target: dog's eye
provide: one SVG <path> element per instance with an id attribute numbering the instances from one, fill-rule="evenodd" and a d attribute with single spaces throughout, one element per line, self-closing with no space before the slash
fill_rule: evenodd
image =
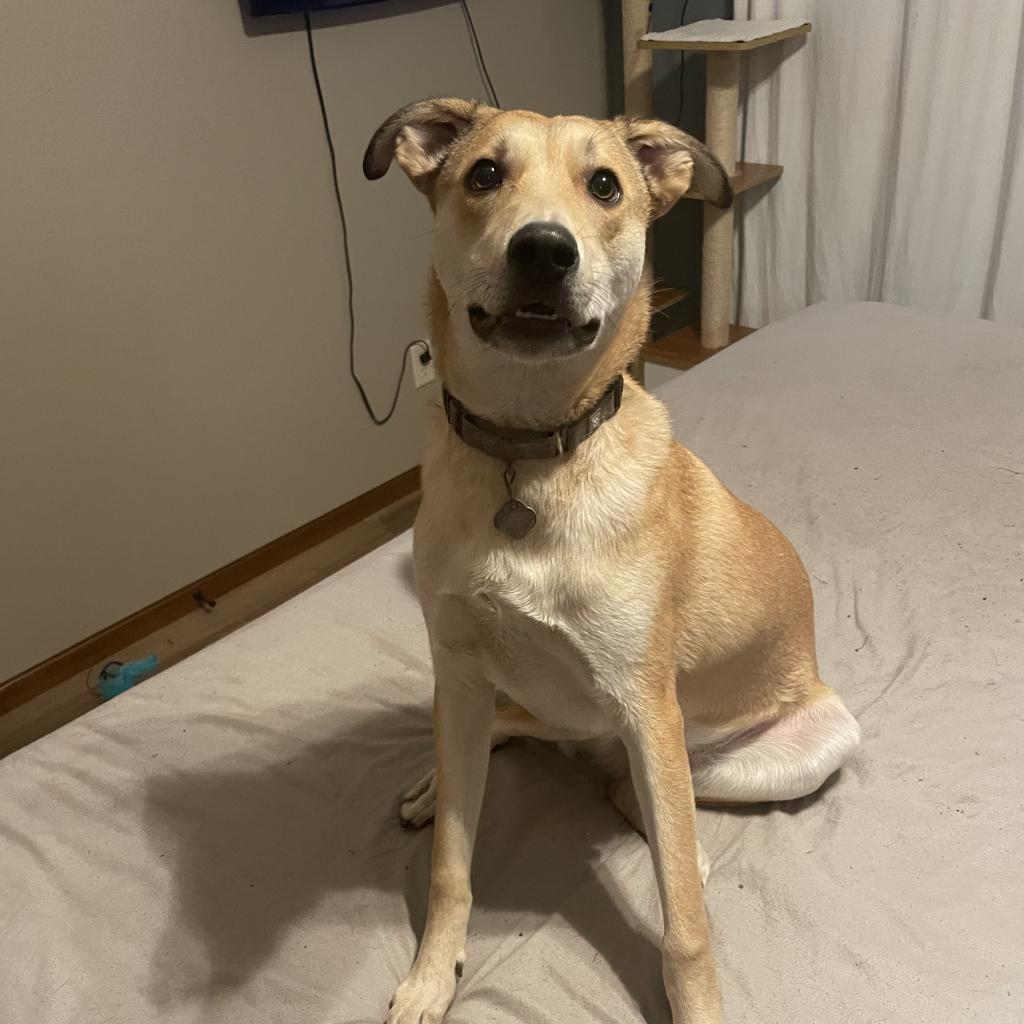
<path id="1" fill-rule="evenodd" d="M 592 176 L 589 182 L 588 187 L 592 195 L 603 203 L 612 204 L 618 201 L 622 195 L 618 180 L 612 171 L 605 169 L 599 169 Z"/>
<path id="2" fill-rule="evenodd" d="M 467 183 L 471 190 L 480 192 L 492 190 L 502 183 L 502 175 L 497 165 L 492 160 L 481 159 L 474 164 L 467 177 Z"/>

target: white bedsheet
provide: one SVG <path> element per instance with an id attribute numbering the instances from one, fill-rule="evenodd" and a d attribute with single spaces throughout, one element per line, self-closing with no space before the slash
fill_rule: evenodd
<path id="1" fill-rule="evenodd" d="M 729 1024 L 1019 1024 L 1024 1018 L 1024 685 L 1024 567 L 1021 511 L 1024 506 L 1024 333 L 981 322 L 945 319 L 880 305 L 818 307 L 764 330 L 663 388 L 681 436 L 736 491 L 779 523 L 804 557 L 814 585 L 822 676 L 839 690 L 864 727 L 864 750 L 816 799 L 742 813 L 700 811 L 699 830 L 713 864 L 707 895 Z M 0 1020 L 12 1024 L 308 1024 L 383 1021 L 389 997 L 409 967 L 424 914 L 431 831 L 403 832 L 396 822 L 396 794 L 430 762 L 430 664 L 404 536 L 237 633 L 0 764 Z M 648 850 L 605 800 L 592 771 L 537 742 L 517 742 L 494 755 L 481 826 L 467 967 L 448 1020 L 455 1024 L 668 1023 L 657 945 L 660 912 Z"/>

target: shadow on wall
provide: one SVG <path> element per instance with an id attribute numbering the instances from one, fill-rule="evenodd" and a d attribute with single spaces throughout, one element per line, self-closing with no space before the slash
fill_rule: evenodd
<path id="1" fill-rule="evenodd" d="M 605 63 L 608 86 L 608 117 L 614 117 L 624 112 L 624 98 L 621 0 L 603 0 L 602 7 L 605 44 Z"/>

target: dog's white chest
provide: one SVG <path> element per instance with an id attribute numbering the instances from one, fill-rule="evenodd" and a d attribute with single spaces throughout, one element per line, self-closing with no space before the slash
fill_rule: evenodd
<path id="1" fill-rule="evenodd" d="M 601 735 L 610 730 L 609 714 L 629 683 L 629 666 L 635 663 L 647 629 L 647 608 L 637 607 L 596 571 L 576 559 L 507 555 L 492 555 L 471 568 L 467 597 L 479 630 L 477 637 L 483 669 L 494 684 L 543 721 L 587 734 Z"/>
<path id="2" fill-rule="evenodd" d="M 511 541 L 500 536 L 492 524 L 494 513 L 508 497 L 494 461 L 462 447 L 452 447 L 445 422 L 427 463 L 433 485 L 421 508 L 416 529 L 417 579 L 433 637 L 453 635 L 454 648 L 477 655 L 488 681 L 549 724 L 598 735 L 609 732 L 610 718 L 634 684 L 647 648 L 657 595 L 659 567 L 632 530 L 659 465 L 631 452 L 624 456 L 612 422 L 592 437 L 570 464 L 523 464 L 514 494 L 537 510 L 538 523 L 525 539 Z"/>
<path id="3" fill-rule="evenodd" d="M 539 718 L 554 725 L 577 729 L 585 733 L 601 734 L 606 728 L 606 715 L 601 693 L 585 650 L 574 636 L 560 624 L 551 621 L 542 622 L 520 611 L 501 598 L 485 593 L 476 598 L 490 621 L 485 640 L 480 649 L 482 667 L 495 686 Z"/>

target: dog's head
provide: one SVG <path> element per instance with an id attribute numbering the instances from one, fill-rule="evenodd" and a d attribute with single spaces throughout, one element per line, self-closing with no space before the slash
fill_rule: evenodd
<path id="1" fill-rule="evenodd" d="M 412 104 L 396 112 L 374 135 L 364 156 L 364 174 L 373 180 L 385 174 L 394 158 L 431 203 L 436 218 L 434 269 L 445 299 L 453 341 L 459 348 L 487 348 L 517 362 L 548 363 L 599 350 L 614 338 L 619 323 L 643 276 L 647 228 L 695 184 L 706 199 L 724 207 L 732 200 L 728 178 L 717 160 L 696 140 L 662 121 L 624 118 L 604 122 L 580 117 L 547 117 L 523 111 L 505 111 L 459 99 L 435 99 Z"/>

